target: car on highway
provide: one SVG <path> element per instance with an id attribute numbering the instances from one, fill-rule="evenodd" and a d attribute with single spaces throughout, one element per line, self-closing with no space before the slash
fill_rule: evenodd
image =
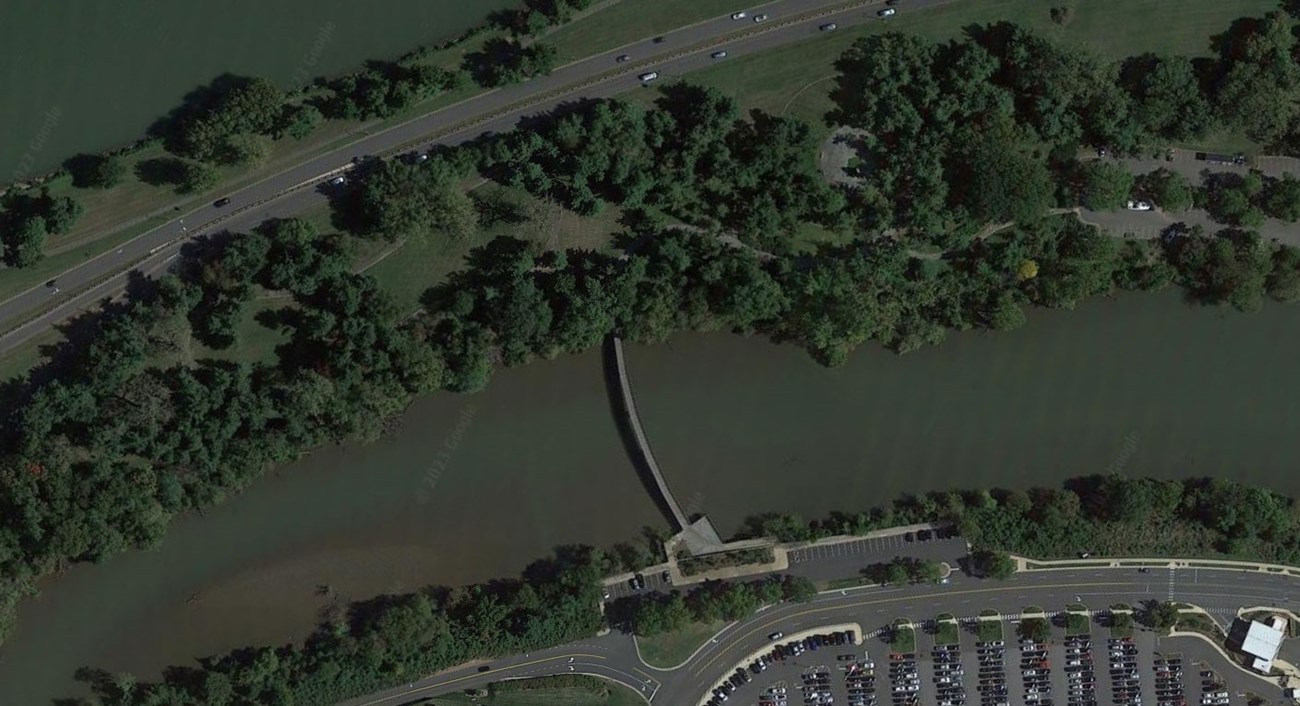
<path id="1" fill-rule="evenodd" d="M 616 57 L 616 63 L 623 63 L 628 61 L 631 59 L 630 55 L 623 54 Z"/>
<path id="2" fill-rule="evenodd" d="M 839 26 L 835 23 L 827 23 L 820 26 L 819 30 L 823 32 L 833 31 Z"/>
<path id="3" fill-rule="evenodd" d="M 744 11 L 740 11 L 732 14 L 731 19 L 736 20 L 745 19 L 748 15 L 748 13 Z"/>
<path id="4" fill-rule="evenodd" d="M 764 14 L 759 14 L 754 16 L 753 20 L 757 23 L 763 22 L 768 19 L 768 15 Z"/>
<path id="5" fill-rule="evenodd" d="M 775 641 L 780 639 L 784 637 L 784 633 L 781 631 L 776 631 L 771 633 L 767 636 L 770 641 Z"/>
<path id="6" fill-rule="evenodd" d="M 228 197 L 222 197 L 213 203 L 214 207 L 223 207 L 231 203 L 231 199 Z"/>
<path id="7" fill-rule="evenodd" d="M 346 177 L 340 175 L 330 179 L 328 183 L 332 186 L 338 186 L 343 185 L 346 181 Z"/>
<path id="8" fill-rule="evenodd" d="M 714 51 L 710 56 L 714 59 L 719 59 L 727 57 L 727 52 L 724 50 Z"/>
<path id="9" fill-rule="evenodd" d="M 896 14 L 896 9 L 892 7 L 888 7 L 880 10 L 876 13 L 880 17 L 888 17 Z"/>
<path id="10" fill-rule="evenodd" d="M 650 72 L 639 75 L 639 80 L 646 83 L 653 81 L 659 77 L 659 74 L 656 72 Z"/>

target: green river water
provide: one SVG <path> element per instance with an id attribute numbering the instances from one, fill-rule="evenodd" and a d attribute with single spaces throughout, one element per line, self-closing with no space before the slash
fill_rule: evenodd
<path id="1" fill-rule="evenodd" d="M 1091 301 L 1072 312 L 1033 312 L 1028 327 L 1010 334 L 963 333 L 934 348 L 900 356 L 865 346 L 842 369 L 821 369 L 799 350 L 724 334 L 678 336 L 664 346 L 629 346 L 629 367 L 644 423 L 661 466 L 683 505 L 708 514 L 725 535 L 755 511 L 784 510 L 816 516 L 834 509 L 864 509 L 900 493 L 961 486 L 1054 484 L 1075 474 L 1112 471 L 1173 477 L 1216 473 L 1300 494 L 1293 453 L 1300 433 L 1300 380 L 1295 371 L 1300 345 L 1300 307 L 1269 306 L 1254 315 L 1189 306 L 1174 292 Z M 153 675 L 157 667 L 237 646 L 301 638 L 331 600 L 365 597 L 434 582 L 458 583 L 508 575 L 560 543 L 608 544 L 633 537 L 645 525 L 666 526 L 627 459 L 603 382 L 601 355 L 594 351 L 503 372 L 478 396 L 436 395 L 414 404 L 398 434 L 370 446 L 323 449 L 255 484 L 241 496 L 206 515 L 181 519 L 159 549 L 115 557 L 101 566 L 78 566 L 45 584 L 41 597 L 22 605 L 17 631 L 0 653 L 0 704 L 40 704 L 77 692 L 69 676 L 83 664 Z"/>
<path id="2" fill-rule="evenodd" d="M 141 138 L 151 122 L 177 105 L 184 94 L 224 72 L 270 77 L 286 88 L 302 85 L 313 78 L 356 68 L 366 59 L 391 58 L 415 47 L 447 39 L 482 21 L 489 11 L 517 4 L 517 0 L 379 0 L 372 2 L 336 0 L 119 0 L 5 0 L 0 3 L 0 127 L 0 184 L 43 173 L 79 151 L 98 152 Z"/>

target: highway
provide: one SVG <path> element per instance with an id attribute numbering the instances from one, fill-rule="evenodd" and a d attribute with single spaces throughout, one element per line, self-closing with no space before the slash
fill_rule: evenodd
<path id="1" fill-rule="evenodd" d="M 660 83 L 715 63 L 709 54 L 725 47 L 728 60 L 819 36 L 819 26 L 832 20 L 842 27 L 881 20 L 874 13 L 884 5 L 878 0 L 780 0 L 756 6 L 750 17 L 738 21 L 724 16 L 662 34 L 658 43 L 653 36 L 559 68 L 551 74 L 477 96 L 378 133 L 225 195 L 231 202 L 222 207 L 209 204 L 186 213 L 105 254 L 82 263 L 56 276 L 54 287 L 40 285 L 0 303 L 0 355 L 124 288 L 128 271 L 157 272 L 190 238 L 219 229 L 243 231 L 270 217 L 289 217 L 326 198 L 323 183 L 359 158 L 430 147 L 435 144 L 457 145 L 486 133 L 509 130 L 524 116 L 544 112 L 568 101 L 610 97 L 637 89 L 640 75 L 651 69 L 660 73 Z M 908 0 L 899 5 L 900 13 L 953 0 Z M 758 24 L 751 18 L 760 11 L 769 18 Z M 616 56 L 628 54 L 632 60 L 618 64 Z"/>
<path id="2" fill-rule="evenodd" d="M 1203 608 L 1225 626 L 1241 607 L 1266 606 L 1299 609 L 1294 597 L 1300 594 L 1300 579 L 1241 569 L 1181 569 L 1153 568 L 1143 574 L 1135 568 L 1088 568 L 1029 570 L 1004 581 L 973 578 L 954 570 L 949 583 L 865 588 L 823 593 L 809 603 L 784 604 L 764 610 L 726 628 L 682 665 L 672 670 L 653 669 L 640 661 L 633 638 L 617 631 L 546 651 L 464 666 L 390 691 L 344 702 L 341 706 L 400 706 L 419 702 L 422 697 L 448 693 L 504 679 L 570 673 L 594 674 L 626 685 L 652 703 L 680 706 L 695 704 L 745 657 L 769 644 L 768 635 L 778 630 L 788 634 L 832 624 L 857 623 L 867 632 L 881 629 L 899 617 L 921 622 L 946 612 L 960 618 L 975 618 L 985 609 L 996 610 L 1008 619 L 1017 619 L 1027 606 L 1038 606 L 1050 612 L 1063 611 L 1069 603 L 1082 603 L 1092 610 L 1104 610 L 1119 602 L 1137 606 L 1149 601 L 1182 601 Z M 797 573 L 848 576 L 870 563 L 900 554 L 934 558 L 944 553 L 955 567 L 966 546 L 958 540 L 930 545 L 913 545 L 902 551 L 882 551 L 880 555 L 836 556 L 791 568 Z M 1283 656 L 1296 660 L 1294 645 L 1286 643 Z"/>

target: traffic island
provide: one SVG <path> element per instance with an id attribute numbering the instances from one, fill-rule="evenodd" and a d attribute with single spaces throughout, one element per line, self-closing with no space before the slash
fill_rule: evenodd
<path id="1" fill-rule="evenodd" d="M 911 621 L 905 618 L 898 618 L 889 626 L 888 641 L 892 653 L 900 654 L 915 653 L 917 647 L 915 630 Z"/>
<path id="2" fill-rule="evenodd" d="M 691 622 L 673 631 L 649 637 L 633 636 L 638 656 L 644 665 L 659 670 L 670 670 L 680 667 L 729 624 L 723 620 L 707 622 Z"/>

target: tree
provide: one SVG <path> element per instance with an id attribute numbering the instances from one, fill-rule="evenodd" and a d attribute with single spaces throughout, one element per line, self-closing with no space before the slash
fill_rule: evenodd
<path id="1" fill-rule="evenodd" d="M 792 575 L 787 575 L 782 578 L 781 585 L 784 599 L 789 601 L 806 602 L 817 596 L 817 588 L 813 581 L 805 577 Z"/>
<path id="2" fill-rule="evenodd" d="M 392 241 L 403 237 L 427 235 L 435 230 L 441 230 L 458 239 L 466 238 L 477 229 L 477 210 L 472 200 L 457 183 L 459 176 L 451 164 L 439 159 L 433 159 L 419 164 L 410 164 L 397 159 L 381 163 L 364 181 L 357 195 L 357 211 L 362 232 Z"/>
<path id="3" fill-rule="evenodd" d="M 1234 226 L 1257 227 L 1263 223 L 1265 218 L 1264 213 L 1258 204 L 1264 192 L 1264 181 L 1262 175 L 1254 170 L 1245 174 L 1222 172 L 1206 173 L 1202 186 L 1206 201 L 1205 208 L 1216 221 Z"/>
<path id="4" fill-rule="evenodd" d="M 8 234 L 4 243 L 4 249 L 5 261 L 11 266 L 18 268 L 28 267 L 39 261 L 43 253 L 43 247 L 47 232 L 45 219 L 39 216 L 29 216 L 19 221 Z"/>
<path id="5" fill-rule="evenodd" d="M 1167 601 L 1157 603 L 1150 608 L 1148 618 L 1150 626 L 1158 630 L 1167 631 L 1173 628 L 1177 623 L 1180 615 L 1180 611 L 1174 603 Z"/>
<path id="6" fill-rule="evenodd" d="M 985 576 L 998 580 L 1004 580 L 1011 577 L 1016 572 L 1016 564 L 1009 554 L 1000 551 L 986 550 L 978 550 L 972 554 L 972 560 L 977 571 Z"/>
<path id="7" fill-rule="evenodd" d="M 216 169 L 201 162 L 185 161 L 180 165 L 179 180 L 176 185 L 176 192 L 182 194 L 192 194 L 205 191 L 216 185 L 220 179 L 220 174 Z"/>
<path id="8" fill-rule="evenodd" d="M 1086 208 L 1099 211 L 1121 208 L 1129 197 L 1134 185 L 1134 176 L 1120 164 L 1094 159 L 1081 167 L 1081 176 L 1080 201 Z"/>
<path id="9" fill-rule="evenodd" d="M 1275 250 L 1272 256 L 1272 266 L 1266 281 L 1266 289 L 1270 297 L 1277 301 L 1290 303 L 1300 300 L 1300 250 L 1290 245 L 1282 245 Z"/>
<path id="10" fill-rule="evenodd" d="M 125 176 L 127 170 L 123 159 L 115 155 L 83 155 L 68 159 L 64 165 L 72 176 L 74 186 L 81 188 L 89 188 L 108 189 L 119 184 Z"/>
<path id="11" fill-rule="evenodd" d="M 1145 195 L 1154 203 L 1167 211 L 1185 211 L 1193 205 L 1193 191 L 1189 182 L 1182 175 L 1162 167 L 1141 177 L 1139 189 Z"/>
<path id="12" fill-rule="evenodd" d="M 304 103 L 286 107 L 277 129 L 277 137 L 286 135 L 296 140 L 302 140 L 316 130 L 323 119 L 323 115 L 316 105 L 309 103 Z"/>
<path id="13" fill-rule="evenodd" d="M 1133 626 L 1134 621 L 1131 613 L 1125 612 L 1113 611 L 1111 614 L 1111 626 L 1122 631 L 1130 630 Z"/>
<path id="14" fill-rule="evenodd" d="M 1300 180 L 1288 173 L 1284 173 L 1281 179 L 1270 180 L 1265 187 L 1263 198 L 1263 210 L 1271 217 L 1293 223 L 1300 219 Z"/>
<path id="15" fill-rule="evenodd" d="M 1022 619 L 1017 631 L 1020 637 L 1026 639 L 1041 643 L 1050 639 L 1052 633 L 1050 624 L 1043 618 L 1030 617 Z"/>
<path id="16" fill-rule="evenodd" d="M 1194 66 L 1189 58 L 1181 55 L 1161 57 L 1148 54 L 1127 60 L 1122 70 L 1122 77 L 1134 101 L 1135 116 L 1145 131 L 1159 139 L 1184 141 L 1196 139 L 1206 132 L 1213 120 L 1212 109 L 1203 92 Z"/>

